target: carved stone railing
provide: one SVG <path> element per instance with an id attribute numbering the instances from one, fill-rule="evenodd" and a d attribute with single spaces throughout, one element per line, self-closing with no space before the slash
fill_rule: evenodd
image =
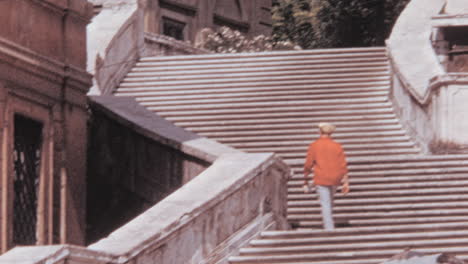
<path id="1" fill-rule="evenodd" d="M 446 73 L 439 62 L 432 46 L 431 39 L 432 28 L 431 25 L 432 17 L 440 12 L 445 3 L 445 0 L 435 0 L 431 1 L 419 0 L 412 0 L 403 11 L 397 21 L 387 42 L 388 52 L 391 58 L 393 67 L 399 78 L 406 88 L 411 94 L 420 104 L 424 104 L 428 102 L 431 92 L 429 85 L 429 80 L 436 76 Z"/>
<path id="2" fill-rule="evenodd" d="M 155 56 L 178 55 L 201 54 L 207 54 L 212 52 L 204 49 L 195 48 L 191 43 L 177 40 L 173 38 L 163 35 L 145 32 L 145 47 L 144 56 Z"/>
<path id="3" fill-rule="evenodd" d="M 95 98 L 103 106 L 108 105 L 110 110 L 121 119 L 126 119 L 129 127 L 150 138 L 163 142 L 188 154 L 213 164 L 182 187 L 140 215 L 112 233 L 107 237 L 88 247 L 55 246 L 49 247 L 17 247 L 0 257 L 0 264 L 13 263 L 31 264 L 42 263 L 54 264 L 71 262 L 80 264 L 155 263 L 227 263 L 227 257 L 237 253 L 239 248 L 264 230 L 277 228 L 286 230 L 287 182 L 290 172 L 289 167 L 272 153 L 248 154 L 199 136 L 187 137 L 183 140 L 178 140 L 173 126 L 168 129 L 160 126 L 152 113 L 139 108 L 134 111 L 128 111 L 126 100 L 122 98 L 112 104 L 112 97 L 103 97 L 103 99 Z"/>
<path id="4" fill-rule="evenodd" d="M 412 0 L 401 14 L 396 23 L 390 37 L 387 41 L 388 53 L 390 59 L 393 76 L 392 87 L 392 97 L 396 111 L 407 130 L 418 143 L 424 152 L 429 152 L 433 143 L 463 146 L 468 144 L 468 137 L 463 133 L 468 127 L 468 122 L 461 116 L 466 116 L 468 109 L 465 102 L 468 96 L 465 74 L 447 74 L 438 57 L 432 45 L 435 35 L 434 25 L 441 22 L 441 13 L 446 2 L 445 0 L 426 1 L 422 0 Z M 445 20 L 447 15 L 442 16 Z"/>
<path id="5" fill-rule="evenodd" d="M 98 15 L 93 18 L 92 22 L 87 28 L 88 38 L 87 48 L 88 54 L 88 71 L 94 75 L 94 85 L 89 94 L 100 95 L 110 95 L 125 76 L 141 55 L 144 48 L 144 43 L 143 10 L 139 5 L 138 0 L 93 0 L 102 3 L 102 9 Z"/>

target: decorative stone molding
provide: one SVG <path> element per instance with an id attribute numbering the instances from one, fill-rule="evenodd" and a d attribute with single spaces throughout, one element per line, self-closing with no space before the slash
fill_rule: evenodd
<path id="1" fill-rule="evenodd" d="M 170 37 L 163 35 L 145 32 L 145 50 L 144 55 L 147 56 L 170 55 L 200 54 L 207 54 L 213 52 L 203 49 L 196 48 L 191 44 L 186 42 L 180 41 Z"/>
<path id="2" fill-rule="evenodd" d="M 67 245 L 56 245 L 52 246 L 22 247 L 16 247 L 0 257 L 0 264 L 10 264 L 14 263 L 29 264 L 62 264 L 71 262 L 78 264 L 107 264 L 112 263 L 114 257 L 104 253 L 92 251 L 82 247 Z"/>
<path id="3" fill-rule="evenodd" d="M 435 0 L 431 1 L 419 0 L 412 0 L 407 6 L 398 19 L 387 42 L 388 52 L 393 62 L 394 70 L 397 74 L 413 97 L 421 104 L 427 104 L 432 92 L 429 86 L 429 80 L 435 76 L 442 75 L 446 72 L 440 64 L 434 51 L 431 42 L 432 27 L 431 26 L 432 17 L 440 12 L 445 4 L 445 0 Z"/>

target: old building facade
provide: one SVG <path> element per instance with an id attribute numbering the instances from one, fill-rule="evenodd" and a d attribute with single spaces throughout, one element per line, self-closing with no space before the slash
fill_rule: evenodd
<path id="1" fill-rule="evenodd" d="M 145 11 L 145 28 L 147 32 L 169 36 L 178 40 L 194 42 L 197 34 L 202 28 L 210 28 L 215 29 L 221 26 L 227 26 L 251 36 L 262 34 L 269 35 L 271 31 L 271 12 L 272 0 L 259 0 L 255 1 L 243 0 L 208 0 L 204 1 L 196 0 L 164 0 L 156 1 L 152 0 L 147 2 L 147 7 Z"/>
<path id="2" fill-rule="evenodd" d="M 45 245 L 55 243 L 83 244 L 85 223 L 85 156 L 86 144 L 87 100 L 86 95 L 91 83 L 91 77 L 86 71 L 86 27 L 92 14 L 92 6 L 84 0 L 63 1 L 59 0 L 0 0 L 0 93 L 0 119 L 1 151 L 0 225 L 1 253 L 16 245 Z"/>

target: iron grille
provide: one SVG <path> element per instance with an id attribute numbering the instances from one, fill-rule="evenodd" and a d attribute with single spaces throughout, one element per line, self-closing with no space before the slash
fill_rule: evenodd
<path id="1" fill-rule="evenodd" d="M 14 200 L 13 205 L 14 209 L 13 224 L 13 243 L 16 245 L 31 245 L 36 244 L 37 239 L 36 234 L 38 193 L 41 152 L 42 130 L 42 124 L 33 120 L 17 115 L 16 114 L 14 122 L 14 178 Z"/>

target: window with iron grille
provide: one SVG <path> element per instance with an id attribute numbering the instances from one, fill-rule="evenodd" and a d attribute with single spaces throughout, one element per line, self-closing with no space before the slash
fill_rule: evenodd
<path id="1" fill-rule="evenodd" d="M 184 33 L 185 23 L 164 17 L 162 22 L 163 29 L 163 33 L 164 35 L 172 37 L 178 40 L 184 40 Z"/>
<path id="2" fill-rule="evenodd" d="M 13 241 L 14 245 L 31 245 L 36 244 L 37 238 L 37 216 L 38 194 L 40 169 L 42 134 L 42 124 L 38 122 L 20 115 L 15 115 L 14 122 L 14 172 L 13 179 L 14 197 L 13 206 L 14 210 L 13 221 Z"/>

